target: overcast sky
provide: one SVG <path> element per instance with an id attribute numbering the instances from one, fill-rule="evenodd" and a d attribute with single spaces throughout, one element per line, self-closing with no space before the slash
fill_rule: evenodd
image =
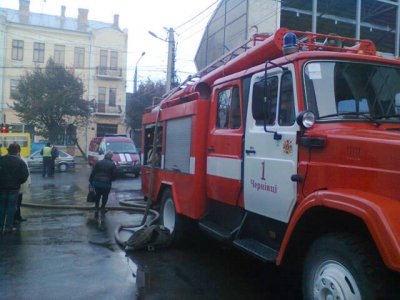
<path id="1" fill-rule="evenodd" d="M 206 25 L 219 2 L 218 0 L 81 0 L 30 0 L 30 12 L 54 15 L 60 15 L 62 5 L 66 5 L 66 16 L 76 18 L 78 14 L 78 8 L 84 8 L 89 9 L 88 19 L 112 23 L 114 14 L 120 14 L 119 24 L 121 29 L 128 28 L 128 58 L 127 91 L 132 92 L 134 67 L 142 52 L 146 52 L 138 64 L 138 81 L 144 81 L 148 77 L 153 80 L 164 79 L 166 75 L 167 55 L 168 44 L 149 35 L 149 29 L 163 39 L 167 39 L 167 33 L 163 27 L 172 27 L 176 30 L 177 52 L 177 60 L 176 69 L 182 82 L 188 75 L 196 72 L 193 60 Z M 18 9 L 20 0 L 0 0 L 0 7 Z"/>

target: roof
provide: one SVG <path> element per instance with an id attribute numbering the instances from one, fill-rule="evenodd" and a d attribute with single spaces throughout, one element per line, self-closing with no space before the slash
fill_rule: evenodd
<path id="1" fill-rule="evenodd" d="M 29 16 L 26 19 L 21 16 L 18 10 L 4 8 L 0 8 L 0 14 L 5 14 L 7 22 L 12 23 L 34 26 L 49 28 L 59 29 L 82 32 L 90 32 L 97 29 L 108 28 L 114 28 L 112 23 L 107 23 L 98 21 L 88 20 L 87 25 L 83 27 L 79 25 L 77 18 L 65 17 L 44 14 L 29 12 Z"/>

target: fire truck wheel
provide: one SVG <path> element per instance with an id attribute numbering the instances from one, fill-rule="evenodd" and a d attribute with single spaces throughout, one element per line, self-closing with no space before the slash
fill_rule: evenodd
<path id="1" fill-rule="evenodd" d="M 334 234 L 328 234 L 318 239 L 311 245 L 304 264 L 303 273 L 303 289 L 304 299 L 343 299 L 352 300 L 387 299 L 381 289 L 383 280 L 382 276 L 386 271 L 380 261 L 375 247 L 366 241 L 353 235 L 336 233 Z"/>
<path id="2" fill-rule="evenodd" d="M 173 242 L 176 242 L 180 240 L 182 233 L 182 216 L 176 213 L 176 209 L 171 190 L 168 189 L 164 191 L 161 203 L 160 218 L 161 225 L 165 226 L 170 231 L 172 238 Z"/>

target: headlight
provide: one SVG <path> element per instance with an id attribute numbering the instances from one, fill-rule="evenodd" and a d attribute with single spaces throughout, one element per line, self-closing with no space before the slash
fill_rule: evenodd
<path id="1" fill-rule="evenodd" d="M 314 125 L 315 121 L 315 114 L 310 111 L 304 111 L 299 114 L 297 118 L 297 122 L 300 127 L 304 129 L 308 129 L 312 127 Z"/>

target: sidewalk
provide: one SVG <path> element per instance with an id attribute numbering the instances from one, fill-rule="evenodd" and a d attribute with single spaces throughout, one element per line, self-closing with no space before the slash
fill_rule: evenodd
<path id="1" fill-rule="evenodd" d="M 134 275 L 137 267 L 125 256 L 125 252 L 116 244 L 114 237 L 114 231 L 118 223 L 134 223 L 141 219 L 141 215 L 134 215 L 123 212 L 111 211 L 107 212 L 104 217 L 96 216 L 93 211 L 89 211 L 50 209 L 34 209 L 22 207 L 22 215 L 29 220 L 21 224 L 17 232 L 0 236 L 0 299 L 39 299 L 43 300 L 86 299 L 111 299 L 126 300 L 136 299 L 136 279 Z M 74 172 L 57 173 L 54 179 L 42 179 L 40 174 L 32 174 L 32 185 L 29 195 L 24 197 L 24 201 L 38 203 L 72 205 L 90 205 L 85 202 L 86 195 L 88 167 L 79 164 Z M 111 193 L 110 205 L 118 205 L 119 194 L 118 189 Z M 132 185 L 128 182 L 121 182 L 120 185 Z"/>

